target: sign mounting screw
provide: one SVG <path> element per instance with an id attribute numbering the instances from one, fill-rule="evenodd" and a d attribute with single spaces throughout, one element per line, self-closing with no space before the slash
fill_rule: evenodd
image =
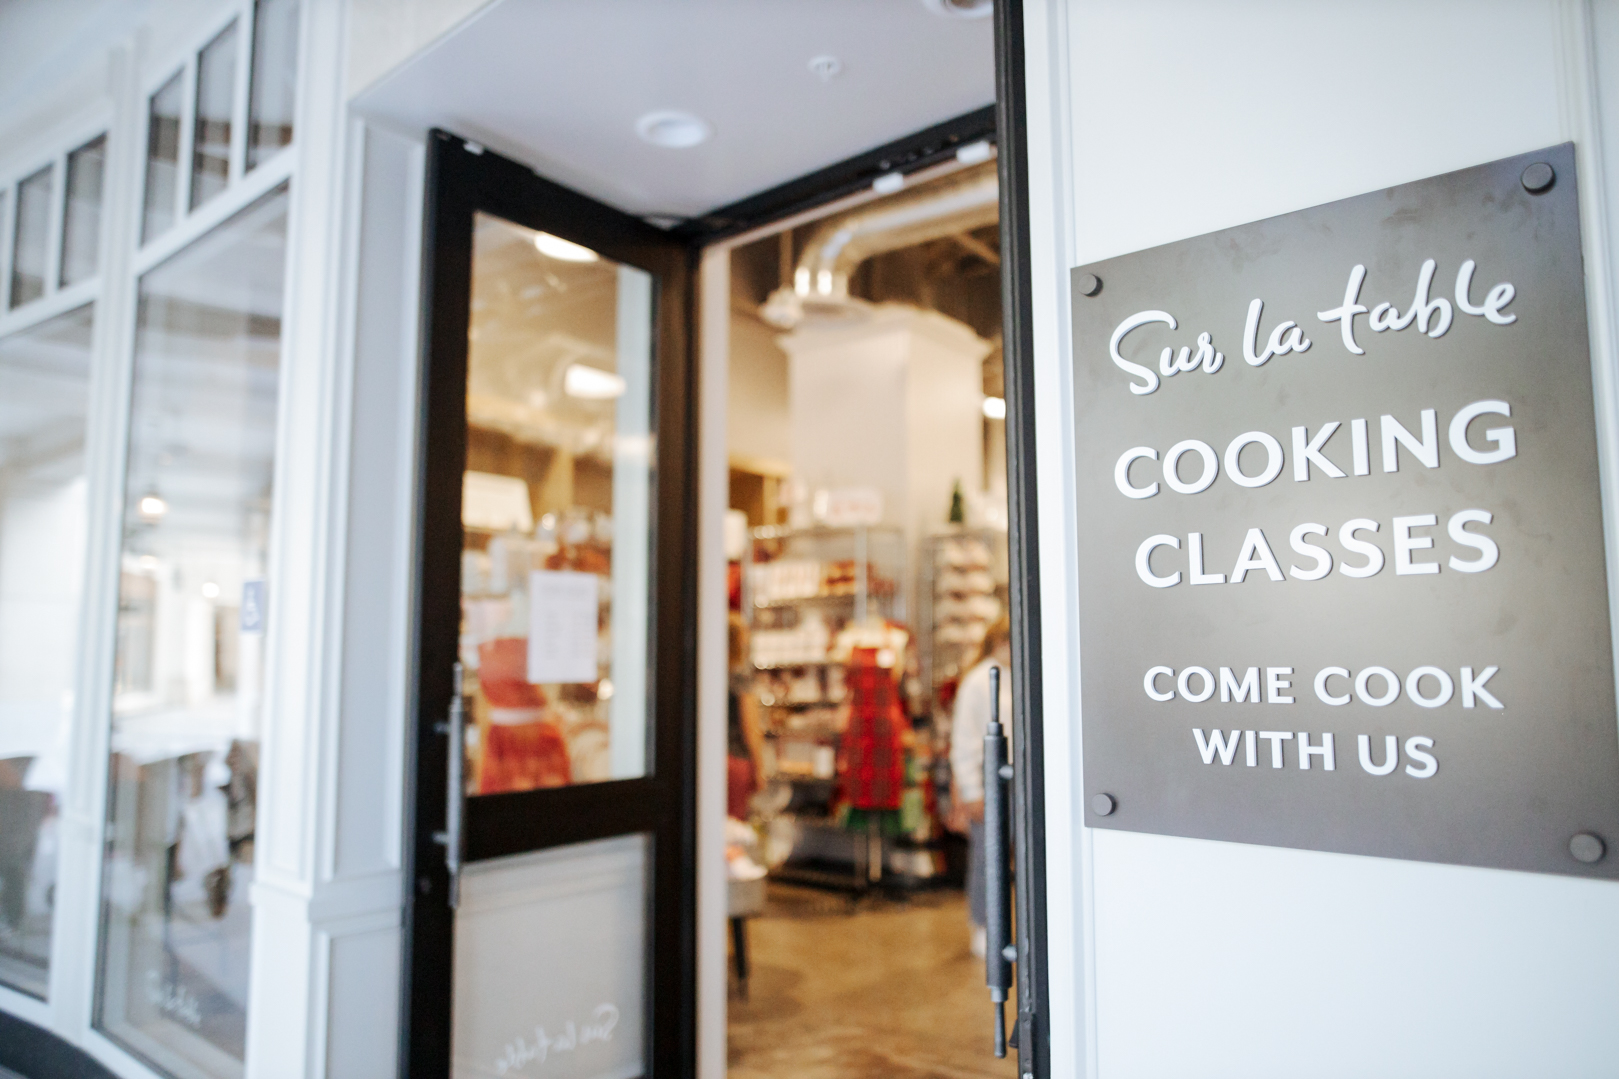
<path id="1" fill-rule="evenodd" d="M 1099 816 L 1107 816 L 1112 814 L 1116 807 L 1115 799 L 1109 794 L 1101 793 L 1093 796 L 1090 802 L 1092 810 Z"/>
<path id="2" fill-rule="evenodd" d="M 1541 194 L 1552 187 L 1556 178 L 1553 168 L 1545 162 L 1537 162 L 1528 166 L 1521 175 L 1521 182 L 1524 189 L 1532 194 Z"/>
<path id="3" fill-rule="evenodd" d="M 1102 280 L 1095 274 L 1087 273 L 1081 275 L 1077 281 L 1078 291 L 1085 296 L 1096 296 L 1102 289 Z"/>
<path id="4" fill-rule="evenodd" d="M 1569 843 L 1569 849 L 1574 858 L 1582 863 L 1593 864 L 1601 860 L 1605 854 L 1605 845 L 1602 839 L 1593 834 L 1582 832 L 1573 836 Z"/>

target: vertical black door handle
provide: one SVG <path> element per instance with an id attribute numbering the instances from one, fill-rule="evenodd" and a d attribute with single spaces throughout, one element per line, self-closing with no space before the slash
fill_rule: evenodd
<path id="1" fill-rule="evenodd" d="M 990 716 L 984 740 L 984 859 L 986 939 L 986 980 L 994 1010 L 994 1053 L 997 1058 L 1005 1058 L 1007 1045 L 1004 1007 L 1012 982 L 1012 969 L 1016 954 L 1011 925 L 1011 879 L 1010 788 L 1013 772 L 1008 760 L 1008 743 L 1000 717 L 1000 666 L 990 667 Z"/>
<path id="2" fill-rule="evenodd" d="M 445 861 L 449 879 L 448 904 L 454 910 L 459 904 L 464 828 L 465 782 L 464 777 L 465 737 L 462 663 L 456 662 L 453 671 L 453 690 L 446 722 L 438 725 L 439 731 L 448 735 L 446 785 L 446 828 L 434 834 L 434 841 L 445 847 Z"/>

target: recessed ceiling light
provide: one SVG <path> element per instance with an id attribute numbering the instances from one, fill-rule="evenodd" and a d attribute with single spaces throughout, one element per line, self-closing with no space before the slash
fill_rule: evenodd
<path id="1" fill-rule="evenodd" d="M 669 148 L 688 148 L 706 141 L 712 132 L 710 126 L 700 118 L 684 112 L 665 110 L 648 113 L 636 121 L 636 130 L 642 139 L 654 145 Z"/>
<path id="2" fill-rule="evenodd" d="M 947 18 L 974 19 L 987 17 L 993 13 L 993 0 L 922 0 L 923 6 L 936 15 Z"/>
<path id="3" fill-rule="evenodd" d="M 612 400 L 622 395 L 626 388 L 626 380 L 617 374 L 581 363 L 573 363 L 564 372 L 564 393 L 574 398 L 590 400 Z"/>
<path id="4" fill-rule="evenodd" d="M 540 253 L 554 259 L 571 262 L 584 263 L 597 261 L 599 255 L 591 249 L 546 232 L 537 232 L 534 238 L 534 245 Z"/>
<path id="5" fill-rule="evenodd" d="M 829 82 L 841 72 L 842 68 L 841 61 L 835 56 L 829 55 L 819 55 L 812 58 L 808 63 L 809 70 L 824 82 Z"/>
<path id="6" fill-rule="evenodd" d="M 148 520 L 155 520 L 164 516 L 169 508 L 166 501 L 156 494 L 147 494 L 140 499 L 137 506 L 140 516 Z"/>
<path id="7" fill-rule="evenodd" d="M 1004 420 L 1006 416 L 1006 402 L 1004 397 L 984 397 L 982 405 L 982 410 L 985 417 L 994 420 Z"/>

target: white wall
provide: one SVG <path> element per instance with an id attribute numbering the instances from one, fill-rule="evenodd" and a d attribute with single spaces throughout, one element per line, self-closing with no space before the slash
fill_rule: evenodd
<path id="1" fill-rule="evenodd" d="M 791 454 L 787 356 L 775 342 L 781 332 L 753 317 L 733 313 L 730 318 L 729 334 L 731 343 L 726 417 L 730 457 L 753 463 L 773 463 L 785 469 Z"/>
<path id="2" fill-rule="evenodd" d="M 347 0 L 349 33 L 347 88 L 350 96 L 365 88 L 486 5 L 491 0 Z"/>
<path id="3" fill-rule="evenodd" d="M 964 493 L 982 489 L 982 361 L 990 346 L 963 324 L 938 313 L 901 304 L 883 304 L 857 319 L 804 323 L 780 340 L 789 357 L 791 465 L 793 478 L 811 490 L 871 486 L 883 495 L 883 523 L 900 528 L 904 536 L 903 621 L 915 617 L 915 558 L 920 538 L 945 529 L 954 485 L 959 482 Z"/>
<path id="4" fill-rule="evenodd" d="M 1053 1048 L 1059 1076 L 1596 1076 L 1619 1072 L 1619 884 L 1085 829 L 1077 822 L 1080 764 L 1077 636 L 1107 627 L 1079 623 L 1072 577 L 1072 524 L 1088 511 L 1074 502 L 1066 292 L 1068 267 L 1573 139 L 1579 155 L 1604 466 L 1613 465 L 1615 352 L 1611 330 L 1614 173 L 1603 174 L 1603 132 L 1619 121 L 1619 3 L 1459 1 L 1333 3 L 1050 0 L 1027 10 L 1042 558 L 1053 972 Z M 1610 538 L 1617 473 L 1606 467 Z"/>

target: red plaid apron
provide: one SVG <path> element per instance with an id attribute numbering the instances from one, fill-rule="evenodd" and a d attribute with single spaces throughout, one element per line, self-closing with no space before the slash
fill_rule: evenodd
<path id="1" fill-rule="evenodd" d="M 891 810 L 899 808 L 904 784 L 904 756 L 901 741 L 905 720 L 891 671 L 877 665 L 875 648 L 854 648 L 846 672 L 846 684 L 850 706 L 850 719 L 842 740 L 840 770 L 846 800 L 852 808 L 862 810 Z"/>

